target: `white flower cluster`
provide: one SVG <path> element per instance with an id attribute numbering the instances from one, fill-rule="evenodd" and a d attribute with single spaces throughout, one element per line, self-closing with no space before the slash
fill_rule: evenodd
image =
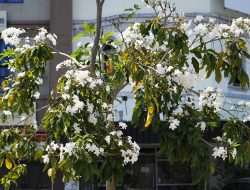
<path id="1" fill-rule="evenodd" d="M 237 152 L 236 148 L 233 148 L 233 150 L 231 154 L 232 154 L 232 157 L 234 160 L 237 154 Z"/>
<path id="2" fill-rule="evenodd" d="M 205 19 L 200 15 L 199 15 L 194 19 L 193 23 L 197 24 L 196 25 L 193 29 L 190 23 L 184 30 L 188 35 L 193 35 L 191 34 L 202 36 L 204 40 L 205 41 L 209 41 L 213 39 L 227 38 L 231 36 L 232 37 L 238 37 L 242 36 L 249 37 L 250 33 L 250 19 L 246 18 L 246 19 L 241 18 L 233 19 L 232 24 L 230 25 L 224 24 L 220 24 L 216 23 L 216 19 L 212 18 L 209 18 L 205 23 Z"/>
<path id="3" fill-rule="evenodd" d="M 47 33 L 49 32 L 44 28 L 40 28 L 39 31 L 39 32 L 34 38 L 35 41 L 38 42 L 42 42 L 46 40 L 47 38 L 55 47 L 56 45 L 57 36 L 54 34 Z"/>
<path id="4" fill-rule="evenodd" d="M 79 124 L 75 123 L 74 123 L 73 127 L 75 131 L 76 134 L 79 134 L 82 130 L 79 126 Z"/>
<path id="5" fill-rule="evenodd" d="M 155 42 L 155 38 L 152 32 L 150 31 L 148 35 L 144 36 L 142 36 L 142 35 L 139 28 L 140 28 L 140 24 L 139 23 L 135 23 L 134 25 L 129 27 L 122 33 L 124 41 L 127 45 L 133 46 L 137 49 L 140 48 L 144 48 L 148 50 L 155 51 L 155 50 L 164 49 L 164 46 L 159 46 L 158 42 Z"/>
<path id="6" fill-rule="evenodd" d="M 12 113 L 11 112 L 7 110 L 3 110 L 3 114 L 7 116 L 12 115 Z"/>
<path id="7" fill-rule="evenodd" d="M 91 143 L 87 143 L 85 146 L 87 151 L 90 152 L 94 153 L 96 156 L 103 155 L 104 153 L 104 149 L 103 148 L 99 148 L 93 143 L 89 144 Z"/>
<path id="8" fill-rule="evenodd" d="M 169 124 L 169 129 L 174 130 L 179 126 L 180 122 L 179 120 L 174 118 L 175 117 L 170 117 L 168 123 L 169 121 L 170 126 Z"/>
<path id="9" fill-rule="evenodd" d="M 237 105 L 232 105 L 231 107 L 231 111 L 234 111 L 234 114 L 238 116 L 239 119 L 241 119 L 241 121 L 245 122 L 250 121 L 250 102 L 243 101 L 239 101 Z"/>
<path id="10" fill-rule="evenodd" d="M 213 150 L 213 154 L 211 155 L 215 158 L 217 158 L 218 157 L 223 159 L 224 161 L 226 159 L 228 155 L 227 154 L 227 148 L 220 146 L 222 147 L 215 147 Z"/>
<path id="11" fill-rule="evenodd" d="M 221 108 L 223 105 L 224 100 L 223 98 L 222 91 L 220 89 L 216 89 L 212 87 L 207 87 L 207 88 L 203 90 L 200 94 L 199 101 L 199 105 L 202 107 L 206 106 L 210 108 L 214 108 L 215 110 L 215 112 L 219 112 Z"/>
<path id="12" fill-rule="evenodd" d="M 95 125 L 96 125 L 97 121 L 98 121 L 94 114 L 90 114 L 89 118 L 88 119 L 89 123 L 91 123 Z"/>
<path id="13" fill-rule="evenodd" d="M 70 156 L 74 154 L 74 149 L 76 148 L 76 144 L 75 142 L 71 142 L 64 144 L 66 145 L 60 144 L 58 144 L 53 141 L 49 144 L 51 145 L 47 145 L 46 149 L 47 155 L 46 153 L 43 157 L 42 155 L 43 161 L 46 164 L 48 164 L 50 160 L 49 159 L 49 154 L 54 153 L 59 150 L 60 152 L 60 160 L 61 162 L 64 158 L 65 154 L 68 154 Z"/>
<path id="14" fill-rule="evenodd" d="M 174 79 L 177 83 L 182 85 L 185 89 L 190 89 L 194 87 L 194 86 L 197 82 L 197 74 L 195 74 L 187 70 L 184 70 L 183 74 L 182 72 L 178 72 L 178 70 L 177 70 L 173 73 L 175 74 Z"/>
<path id="15" fill-rule="evenodd" d="M 122 122 L 119 122 L 119 126 L 124 130 L 126 130 L 127 126 L 127 124 Z"/>
<path id="16" fill-rule="evenodd" d="M 127 137 L 128 142 L 131 147 L 130 149 L 125 150 L 121 149 L 120 151 L 123 158 L 124 159 L 123 162 L 124 165 L 128 164 L 130 161 L 132 164 L 135 163 L 138 159 L 140 148 L 136 142 L 132 142 L 131 139 L 132 139 L 131 137 Z"/>
<path id="17" fill-rule="evenodd" d="M 195 72 L 190 71 L 186 68 L 183 68 L 183 71 L 176 69 L 172 66 L 165 66 L 162 64 L 157 64 L 156 67 L 156 73 L 160 75 L 164 75 L 167 74 L 168 76 L 172 75 L 171 78 L 179 84 L 183 86 L 183 87 L 187 89 L 191 89 L 196 84 L 197 80 L 197 74 L 193 73 Z"/>
<path id="18" fill-rule="evenodd" d="M 70 70 L 66 72 L 65 76 L 68 80 L 69 86 L 72 81 L 73 80 L 77 82 L 77 83 L 84 87 L 84 86 L 88 86 L 89 88 L 93 89 L 97 86 L 99 86 L 103 84 L 103 81 L 100 79 L 94 79 L 94 78 L 90 76 L 90 72 L 86 70 L 85 71 L 79 70 Z"/>
<path id="19" fill-rule="evenodd" d="M 75 114 L 76 113 L 81 111 L 81 109 L 82 111 L 84 107 L 84 103 L 81 101 L 80 101 L 78 96 L 77 95 L 73 95 L 72 99 L 74 103 L 73 107 L 72 105 L 68 105 L 66 109 L 67 112 L 71 113 L 71 115 Z"/>
<path id="20" fill-rule="evenodd" d="M 25 30 L 18 28 L 11 27 L 9 28 L 8 28 L 2 31 L 1 38 L 4 40 L 5 44 L 9 44 L 15 46 L 19 45 L 19 44 L 21 40 L 21 38 L 19 36 L 24 33 L 25 33 Z"/>
<path id="21" fill-rule="evenodd" d="M 206 127 L 206 123 L 203 121 L 198 123 L 197 123 L 196 127 L 200 127 L 201 131 L 205 131 Z"/>
<path id="22" fill-rule="evenodd" d="M 69 59 L 66 60 L 60 63 L 56 66 L 56 69 L 57 71 L 62 68 L 68 68 L 72 66 L 73 61 Z"/>
<path id="23" fill-rule="evenodd" d="M 238 106 L 243 107 L 249 107 L 250 109 L 250 102 L 243 101 L 239 101 L 238 104 Z"/>
<path id="24" fill-rule="evenodd" d="M 11 27 L 2 31 L 1 38 L 4 40 L 5 44 L 9 44 L 17 47 L 20 43 L 22 39 L 20 36 L 21 35 L 25 33 L 25 30 L 23 29 Z M 42 42 L 46 40 L 47 39 L 52 42 L 52 43 L 55 47 L 56 43 L 57 37 L 55 34 L 51 34 L 44 28 L 40 28 L 38 34 L 34 37 L 34 41 L 37 42 Z M 27 49 L 35 47 L 27 43 L 31 43 L 30 42 L 29 36 L 24 39 L 25 44 L 21 47 L 17 48 L 16 51 L 26 52 L 24 51 L 27 50 Z"/>

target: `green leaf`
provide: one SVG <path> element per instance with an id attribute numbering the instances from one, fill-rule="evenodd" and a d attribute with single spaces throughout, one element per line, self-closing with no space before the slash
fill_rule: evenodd
<path id="1" fill-rule="evenodd" d="M 220 83 L 222 79 L 222 75 L 220 69 L 216 67 L 215 70 L 215 79 L 217 83 Z"/>
<path id="2" fill-rule="evenodd" d="M 192 64 L 194 68 L 196 73 L 199 73 L 199 63 L 195 57 L 192 57 Z"/>
<path id="3" fill-rule="evenodd" d="M 139 5 L 135 4 L 134 7 L 134 9 L 138 10 L 137 11 L 141 9 Z"/>
<path id="4" fill-rule="evenodd" d="M 135 14 L 135 12 L 133 12 L 129 14 L 126 18 L 126 20 L 129 20 L 133 18 Z"/>
<path id="5" fill-rule="evenodd" d="M 132 8 L 128 8 L 123 11 L 133 11 L 133 9 Z"/>
<path id="6" fill-rule="evenodd" d="M 75 41 L 81 37 L 86 36 L 86 34 L 82 33 L 77 34 L 76 36 L 74 36 L 72 41 L 74 42 Z"/>
<path id="7" fill-rule="evenodd" d="M 201 53 L 201 49 L 197 47 L 198 48 L 193 48 L 195 49 L 191 50 L 191 54 L 192 53 L 199 59 L 203 58 L 202 57 Z"/>

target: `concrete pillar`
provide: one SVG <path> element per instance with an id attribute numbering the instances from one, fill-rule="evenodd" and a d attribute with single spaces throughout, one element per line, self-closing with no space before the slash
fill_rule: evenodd
<path id="1" fill-rule="evenodd" d="M 72 47 L 73 17 L 73 11 L 72 0 L 51 0 L 51 5 L 50 32 L 54 33 L 58 36 L 57 45 L 55 48 L 62 52 L 69 54 L 72 52 Z M 51 90 L 55 88 L 58 79 L 62 73 L 60 72 L 56 72 L 56 65 L 67 58 L 62 56 L 56 55 L 54 60 L 50 63 L 50 82 L 49 89 Z"/>

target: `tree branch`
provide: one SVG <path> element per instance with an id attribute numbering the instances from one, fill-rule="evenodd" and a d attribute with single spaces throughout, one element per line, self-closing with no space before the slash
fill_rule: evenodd
<path id="1" fill-rule="evenodd" d="M 91 52 L 91 58 L 90 63 L 91 67 L 90 69 L 93 76 L 95 71 L 95 66 L 96 60 L 99 44 L 101 34 L 102 20 L 102 11 L 103 5 L 105 0 L 96 0 L 97 9 L 96 20 L 96 30 L 94 39 L 94 43 Z"/>

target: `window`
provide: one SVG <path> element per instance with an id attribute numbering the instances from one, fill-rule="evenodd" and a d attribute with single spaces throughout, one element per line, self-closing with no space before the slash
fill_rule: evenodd
<path id="1" fill-rule="evenodd" d="M 0 85 L 1 85 L 3 81 L 4 81 L 6 77 L 10 75 L 10 71 L 7 66 L 4 66 L 3 64 L 5 60 L 6 59 L 2 59 L 1 61 L 0 59 Z M 5 48 L 5 44 L 3 40 L 0 39 L 0 53 L 1 53 L 3 52 Z"/>
<path id="2" fill-rule="evenodd" d="M 0 0 L 0 3 L 23 3 L 24 0 Z"/>

